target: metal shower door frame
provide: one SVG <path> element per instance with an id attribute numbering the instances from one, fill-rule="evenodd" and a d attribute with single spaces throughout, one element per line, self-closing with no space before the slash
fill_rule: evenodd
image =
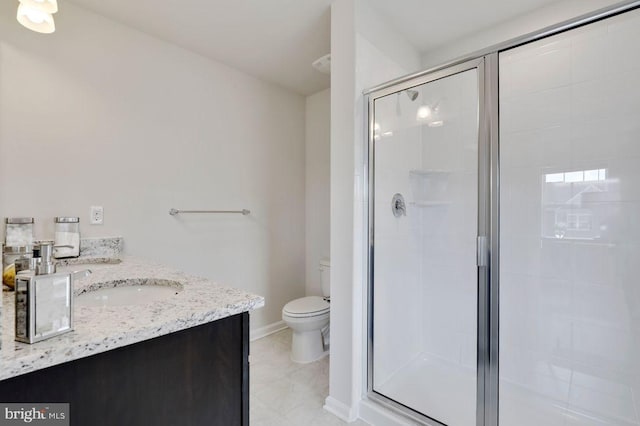
<path id="1" fill-rule="evenodd" d="M 499 224 L 500 190 L 499 143 L 499 53 L 640 8 L 640 0 L 627 0 L 540 30 L 481 50 L 437 67 L 405 76 L 364 91 L 365 106 L 366 132 L 364 193 L 368 196 L 367 202 L 368 210 L 366 228 L 368 239 L 366 258 L 367 262 L 367 321 L 366 340 L 367 352 L 367 393 L 363 396 L 415 421 L 429 425 L 443 425 L 373 391 L 372 383 L 373 339 L 373 264 L 374 254 L 373 180 L 374 140 L 373 121 L 375 110 L 375 99 L 477 67 L 479 87 L 478 216 L 478 330 L 477 426 L 499 426 Z"/>
<path id="2" fill-rule="evenodd" d="M 383 97 L 432 82 L 454 76 L 467 71 L 476 70 L 478 85 L 478 115 L 477 119 L 478 151 L 478 183 L 477 194 L 478 200 L 477 213 L 478 244 L 477 263 L 477 398 L 477 417 L 479 425 L 484 424 L 485 410 L 490 360 L 488 303 L 489 291 L 489 245 L 484 243 L 490 242 L 490 221 L 489 217 L 490 195 L 490 122 L 487 110 L 489 99 L 486 95 L 488 84 L 487 59 L 480 57 L 394 84 L 366 94 L 365 99 L 368 115 L 367 133 L 368 147 L 366 151 L 368 208 L 367 307 L 367 397 L 415 421 L 433 426 L 440 426 L 444 424 L 429 417 L 427 413 L 420 413 L 375 391 L 373 387 L 373 328 L 374 310 L 373 305 L 374 261 L 375 219 L 374 215 L 375 189 L 374 173 L 375 153 L 374 125 L 375 117 L 375 101 Z"/>

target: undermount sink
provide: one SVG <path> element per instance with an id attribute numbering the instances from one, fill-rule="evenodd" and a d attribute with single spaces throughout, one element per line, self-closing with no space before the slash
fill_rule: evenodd
<path id="1" fill-rule="evenodd" d="M 108 307 L 134 305 L 144 305 L 169 298 L 178 294 L 182 291 L 182 286 L 179 282 L 164 280 L 136 280 L 130 283 L 126 281 L 119 283 L 115 286 L 112 285 L 97 289 L 88 291 L 75 297 L 75 302 L 76 306 L 85 307 Z"/>

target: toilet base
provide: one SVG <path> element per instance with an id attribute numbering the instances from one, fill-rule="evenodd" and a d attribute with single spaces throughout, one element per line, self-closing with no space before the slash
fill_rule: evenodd
<path id="1" fill-rule="evenodd" d="M 307 364 L 318 360 L 329 354 L 329 351 L 324 351 L 323 339 L 321 330 L 303 331 L 297 331 L 293 330 L 292 341 L 292 346 L 290 358 L 293 362 Z"/>

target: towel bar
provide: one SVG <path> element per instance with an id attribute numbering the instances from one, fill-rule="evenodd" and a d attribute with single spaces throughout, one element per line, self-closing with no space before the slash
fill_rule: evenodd
<path id="1" fill-rule="evenodd" d="M 184 213 L 214 213 L 216 214 L 219 213 L 236 214 L 249 215 L 251 211 L 246 209 L 238 210 L 181 210 L 173 208 L 169 210 L 169 214 L 173 216 Z"/>

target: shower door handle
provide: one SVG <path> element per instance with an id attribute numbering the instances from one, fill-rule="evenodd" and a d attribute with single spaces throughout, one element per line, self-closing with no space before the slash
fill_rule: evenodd
<path id="1" fill-rule="evenodd" d="M 477 236 L 477 267 L 484 267 L 488 266 L 488 251 L 487 236 Z"/>

